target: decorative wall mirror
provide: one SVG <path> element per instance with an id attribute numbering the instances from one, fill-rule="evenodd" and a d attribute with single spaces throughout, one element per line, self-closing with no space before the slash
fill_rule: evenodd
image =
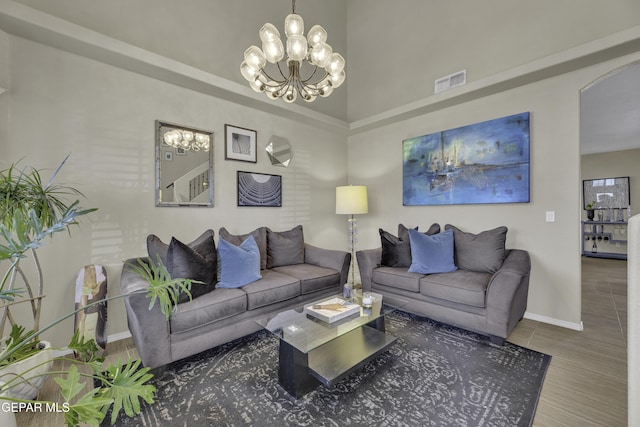
<path id="1" fill-rule="evenodd" d="M 288 167 L 292 160 L 293 154 L 291 146 L 287 138 L 276 136 L 275 135 L 270 138 L 265 150 L 270 160 L 272 165 L 283 167 Z"/>
<path id="2" fill-rule="evenodd" d="M 174 207 L 179 206 L 210 207 L 214 206 L 213 153 L 213 132 L 206 131 L 156 120 L 156 206 Z"/>

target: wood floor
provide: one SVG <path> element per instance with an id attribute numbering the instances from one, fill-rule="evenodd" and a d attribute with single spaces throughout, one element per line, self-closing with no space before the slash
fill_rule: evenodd
<path id="1" fill-rule="evenodd" d="M 580 332 L 524 319 L 507 339 L 516 344 L 552 355 L 552 361 L 545 379 L 533 426 L 581 426 L 603 426 L 610 427 L 627 425 L 627 344 L 626 336 L 627 284 L 626 261 L 589 258 L 583 258 L 582 313 L 584 331 Z M 64 426 L 62 416 L 51 414 L 29 415 L 19 414 L 18 426 L 44 426 L 51 427 Z M 126 339 L 108 345 L 109 360 L 126 359 L 130 356 L 138 357 L 131 340 Z M 57 392 L 54 384 L 48 384 L 43 391 L 42 399 L 56 399 Z"/>

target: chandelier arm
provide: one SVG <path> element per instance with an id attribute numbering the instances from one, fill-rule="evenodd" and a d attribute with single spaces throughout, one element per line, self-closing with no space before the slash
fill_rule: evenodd
<path id="1" fill-rule="evenodd" d="M 315 67 L 313 71 L 309 77 L 303 80 L 302 78 L 301 81 L 306 87 L 306 85 L 315 75 L 319 69 L 319 67 L 317 66 L 313 66 Z M 325 70 L 325 75 L 316 82 L 315 81 L 316 84 L 323 80 L 329 73 L 328 74 Z"/>

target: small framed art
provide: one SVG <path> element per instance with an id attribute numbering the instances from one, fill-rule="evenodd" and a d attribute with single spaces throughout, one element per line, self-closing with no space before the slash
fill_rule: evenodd
<path id="1" fill-rule="evenodd" d="M 279 175 L 274 175 L 249 172 L 237 171 L 237 206 L 244 206 L 282 207 L 282 177 Z"/>
<path id="2" fill-rule="evenodd" d="M 257 163 L 257 154 L 256 150 L 257 142 L 257 131 L 225 124 L 225 159 Z"/>

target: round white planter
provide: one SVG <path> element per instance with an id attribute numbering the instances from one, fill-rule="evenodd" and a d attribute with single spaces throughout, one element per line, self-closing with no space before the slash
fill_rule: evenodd
<path id="1" fill-rule="evenodd" d="M 51 347 L 51 343 L 46 341 L 40 341 L 45 346 L 41 351 L 23 360 L 11 364 L 1 369 L 0 370 L 0 381 L 6 383 L 18 376 L 22 376 L 28 381 L 16 380 L 17 384 L 5 393 L 7 396 L 17 398 L 28 400 L 32 400 L 36 399 L 40 390 L 46 381 L 48 375 L 42 375 L 47 373 L 51 370 L 53 363 L 53 351 Z"/>

